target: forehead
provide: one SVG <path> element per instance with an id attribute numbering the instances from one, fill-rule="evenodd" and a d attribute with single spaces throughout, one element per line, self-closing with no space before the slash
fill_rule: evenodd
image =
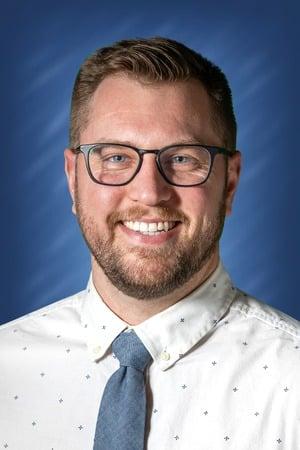
<path id="1" fill-rule="evenodd" d="M 106 78 L 101 82 L 92 97 L 89 104 L 87 125 L 81 134 L 81 143 L 99 142 L 99 139 L 126 139 L 136 145 L 147 145 L 147 139 L 152 146 L 157 139 L 163 145 L 167 145 L 179 139 L 202 139 L 204 144 L 219 145 L 218 138 L 212 125 L 212 110 L 210 98 L 201 83 L 194 79 L 186 81 L 150 83 L 142 82 L 125 75 L 114 75 Z"/>

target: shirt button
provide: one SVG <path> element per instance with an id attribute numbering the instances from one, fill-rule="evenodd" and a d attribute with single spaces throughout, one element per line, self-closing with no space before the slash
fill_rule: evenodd
<path id="1" fill-rule="evenodd" d="M 92 351 L 94 352 L 92 353 L 96 355 L 99 354 L 101 351 L 101 346 L 99 345 L 95 347 L 94 347 Z"/>
<path id="2" fill-rule="evenodd" d="M 170 354 L 168 352 L 164 351 L 160 354 L 160 359 L 166 361 L 168 361 L 170 358 Z"/>

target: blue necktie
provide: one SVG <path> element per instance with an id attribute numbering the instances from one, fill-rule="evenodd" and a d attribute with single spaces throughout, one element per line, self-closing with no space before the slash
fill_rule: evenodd
<path id="1" fill-rule="evenodd" d="M 112 345 L 112 349 L 120 363 L 120 367 L 109 379 L 105 387 L 98 416 L 94 441 L 94 450 L 144 450 L 144 440 L 146 416 L 146 397 L 144 376 L 144 372 L 151 359 L 151 356 L 134 331 L 121 333 L 114 341 Z"/>

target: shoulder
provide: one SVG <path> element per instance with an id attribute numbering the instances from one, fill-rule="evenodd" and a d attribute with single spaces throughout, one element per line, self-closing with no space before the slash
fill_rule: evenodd
<path id="1" fill-rule="evenodd" d="M 299 340 L 300 338 L 300 322 L 279 310 L 247 294 L 240 290 L 237 290 L 237 295 L 235 300 L 230 308 L 242 317 L 257 325 L 258 329 L 267 331 L 269 329 L 277 330 L 277 335 L 282 335 L 287 338 Z"/>
<path id="2" fill-rule="evenodd" d="M 245 351 L 254 361 L 258 360 L 262 362 L 261 367 L 273 367 L 273 374 L 276 379 L 275 374 L 285 374 L 286 379 L 298 379 L 300 367 L 300 322 L 286 314 L 267 304 L 240 291 L 237 291 L 236 299 L 231 306 L 232 324 L 231 330 L 237 341 L 244 347 L 243 343 L 246 342 Z M 297 382 L 297 389 L 300 393 L 300 383 Z"/>
<path id="3" fill-rule="evenodd" d="M 46 306 L 4 324 L 0 326 L 0 339 L 11 332 L 16 332 L 16 330 L 20 330 L 33 332 L 35 329 L 52 327 L 55 322 L 61 322 L 62 319 L 69 321 L 77 317 L 79 321 L 80 319 L 82 304 L 86 291 L 84 290 L 60 300 L 54 302 Z"/>

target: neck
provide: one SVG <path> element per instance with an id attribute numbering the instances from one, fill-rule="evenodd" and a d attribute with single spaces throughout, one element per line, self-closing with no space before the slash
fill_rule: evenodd
<path id="1" fill-rule="evenodd" d="M 204 283 L 216 269 L 219 261 L 219 257 L 218 248 L 216 251 L 201 269 L 184 285 L 165 296 L 160 298 L 140 300 L 133 297 L 128 296 L 117 289 L 106 276 L 92 256 L 92 275 L 94 286 L 104 302 L 111 310 L 114 313 L 124 321 L 132 326 L 137 325 L 173 305 L 189 294 Z"/>

